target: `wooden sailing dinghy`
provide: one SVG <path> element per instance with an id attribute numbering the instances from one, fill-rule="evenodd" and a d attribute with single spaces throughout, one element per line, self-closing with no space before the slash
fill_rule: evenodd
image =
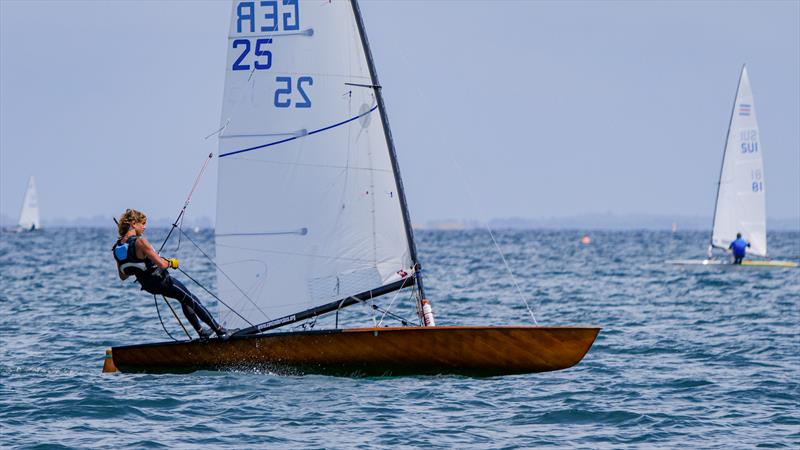
<path id="1" fill-rule="evenodd" d="M 434 327 L 398 327 L 290 332 L 231 338 L 227 341 L 216 340 L 149 344 L 112 348 L 113 363 L 120 371 L 169 372 L 188 372 L 196 370 L 241 369 L 246 370 L 261 369 L 281 374 L 315 373 L 350 376 L 354 375 L 371 376 L 428 374 L 452 374 L 489 376 L 551 371 L 571 367 L 579 362 L 591 346 L 599 330 L 567 327 Z"/>
<path id="2" fill-rule="evenodd" d="M 425 293 L 407 206 L 380 88 L 356 1 L 253 2 L 233 1 L 219 149 L 218 197 L 215 241 L 219 295 L 230 306 L 217 313 L 224 327 L 241 329 L 227 340 L 172 342 L 114 347 L 106 359 L 106 371 L 182 372 L 203 369 L 237 369 L 262 368 L 281 373 L 324 373 L 346 375 L 442 374 L 499 375 L 549 371 L 571 367 L 581 360 L 597 337 L 599 327 L 463 327 L 436 326 Z M 419 315 L 419 326 L 342 329 L 337 329 L 282 332 L 270 331 L 362 303 L 373 304 L 380 296 L 411 289 Z"/>
<path id="3" fill-rule="evenodd" d="M 761 145 L 752 92 L 746 66 L 742 66 L 724 150 L 713 219 L 711 239 L 706 259 L 690 260 L 669 260 L 667 264 L 687 266 L 704 266 L 711 267 L 734 266 L 729 258 L 722 259 L 714 258 L 713 248 L 729 252 L 729 244 L 735 240 L 738 232 L 752 245 L 747 252 L 747 256 L 767 257 L 767 245 L 765 203 L 765 181 L 763 165 L 763 149 Z M 761 259 L 750 259 L 742 262 L 742 267 L 798 267 L 796 262 Z"/>

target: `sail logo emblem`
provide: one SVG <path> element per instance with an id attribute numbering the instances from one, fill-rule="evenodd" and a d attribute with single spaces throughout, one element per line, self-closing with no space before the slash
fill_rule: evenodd
<path id="1" fill-rule="evenodd" d="M 751 112 L 751 106 L 750 104 L 746 104 L 740 103 L 739 106 L 739 115 L 742 116 L 749 116 Z"/>

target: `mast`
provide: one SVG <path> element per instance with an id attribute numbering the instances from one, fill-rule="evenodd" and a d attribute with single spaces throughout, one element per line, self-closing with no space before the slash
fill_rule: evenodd
<path id="1" fill-rule="evenodd" d="M 740 72 L 740 76 L 738 81 L 730 116 L 728 129 L 726 135 L 719 178 L 718 179 L 714 210 L 712 217 L 712 227 L 708 252 L 709 259 L 712 255 L 712 249 L 714 248 L 713 239 L 716 217 L 717 208 L 719 200 L 719 193 L 723 174 L 728 143 L 730 136 L 730 131 L 733 121 L 736 108 L 736 103 L 738 99 L 741 82 L 746 66 L 744 63 Z"/>
<path id="2" fill-rule="evenodd" d="M 416 285 L 419 293 L 418 306 L 421 299 L 425 298 L 420 266 L 417 255 L 415 242 L 401 176 L 399 170 L 394 143 L 392 137 L 378 78 L 357 0 L 351 0 L 352 7 L 362 44 L 368 64 L 373 88 L 377 99 L 379 113 L 383 123 L 384 134 L 388 147 L 391 162 L 398 191 L 406 234 L 409 245 L 410 255 L 415 271 Z"/>

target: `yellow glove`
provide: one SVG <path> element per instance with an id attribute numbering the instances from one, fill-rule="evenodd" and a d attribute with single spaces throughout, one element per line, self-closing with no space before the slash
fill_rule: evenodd
<path id="1" fill-rule="evenodd" d="M 168 263 L 168 268 L 175 269 L 177 269 L 179 266 L 179 260 L 176 258 L 165 258 Z"/>

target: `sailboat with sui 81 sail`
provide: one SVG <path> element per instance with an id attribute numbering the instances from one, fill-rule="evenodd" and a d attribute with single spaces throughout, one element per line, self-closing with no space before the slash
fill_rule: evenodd
<path id="1" fill-rule="evenodd" d="M 667 264 L 708 266 L 731 265 L 731 261 L 713 258 L 713 248 L 728 251 L 730 245 L 740 232 L 744 239 L 750 243 L 747 254 L 765 258 L 767 254 L 765 199 L 765 181 L 763 163 L 763 149 L 761 145 L 753 98 L 746 66 L 742 66 L 724 151 L 713 220 L 711 240 L 708 250 L 708 258 L 701 260 L 670 260 Z M 741 266 L 782 267 L 797 267 L 796 263 L 788 261 L 765 260 L 743 260 Z"/>
<path id="2" fill-rule="evenodd" d="M 477 326 L 435 326 L 431 302 L 426 298 L 416 247 L 384 103 L 357 2 L 353 1 L 286 1 L 280 2 L 233 1 L 219 148 L 218 194 L 215 242 L 219 295 L 229 306 L 218 313 L 224 327 L 240 330 L 227 340 L 156 343 L 112 348 L 113 365 L 121 371 L 182 371 L 262 366 L 278 372 L 380 375 L 450 373 L 484 375 L 499 375 L 564 369 L 580 362 L 600 331 L 593 327 Z M 270 331 L 400 291 L 411 291 L 419 313 L 419 326 L 314 330 L 287 332 Z"/>

